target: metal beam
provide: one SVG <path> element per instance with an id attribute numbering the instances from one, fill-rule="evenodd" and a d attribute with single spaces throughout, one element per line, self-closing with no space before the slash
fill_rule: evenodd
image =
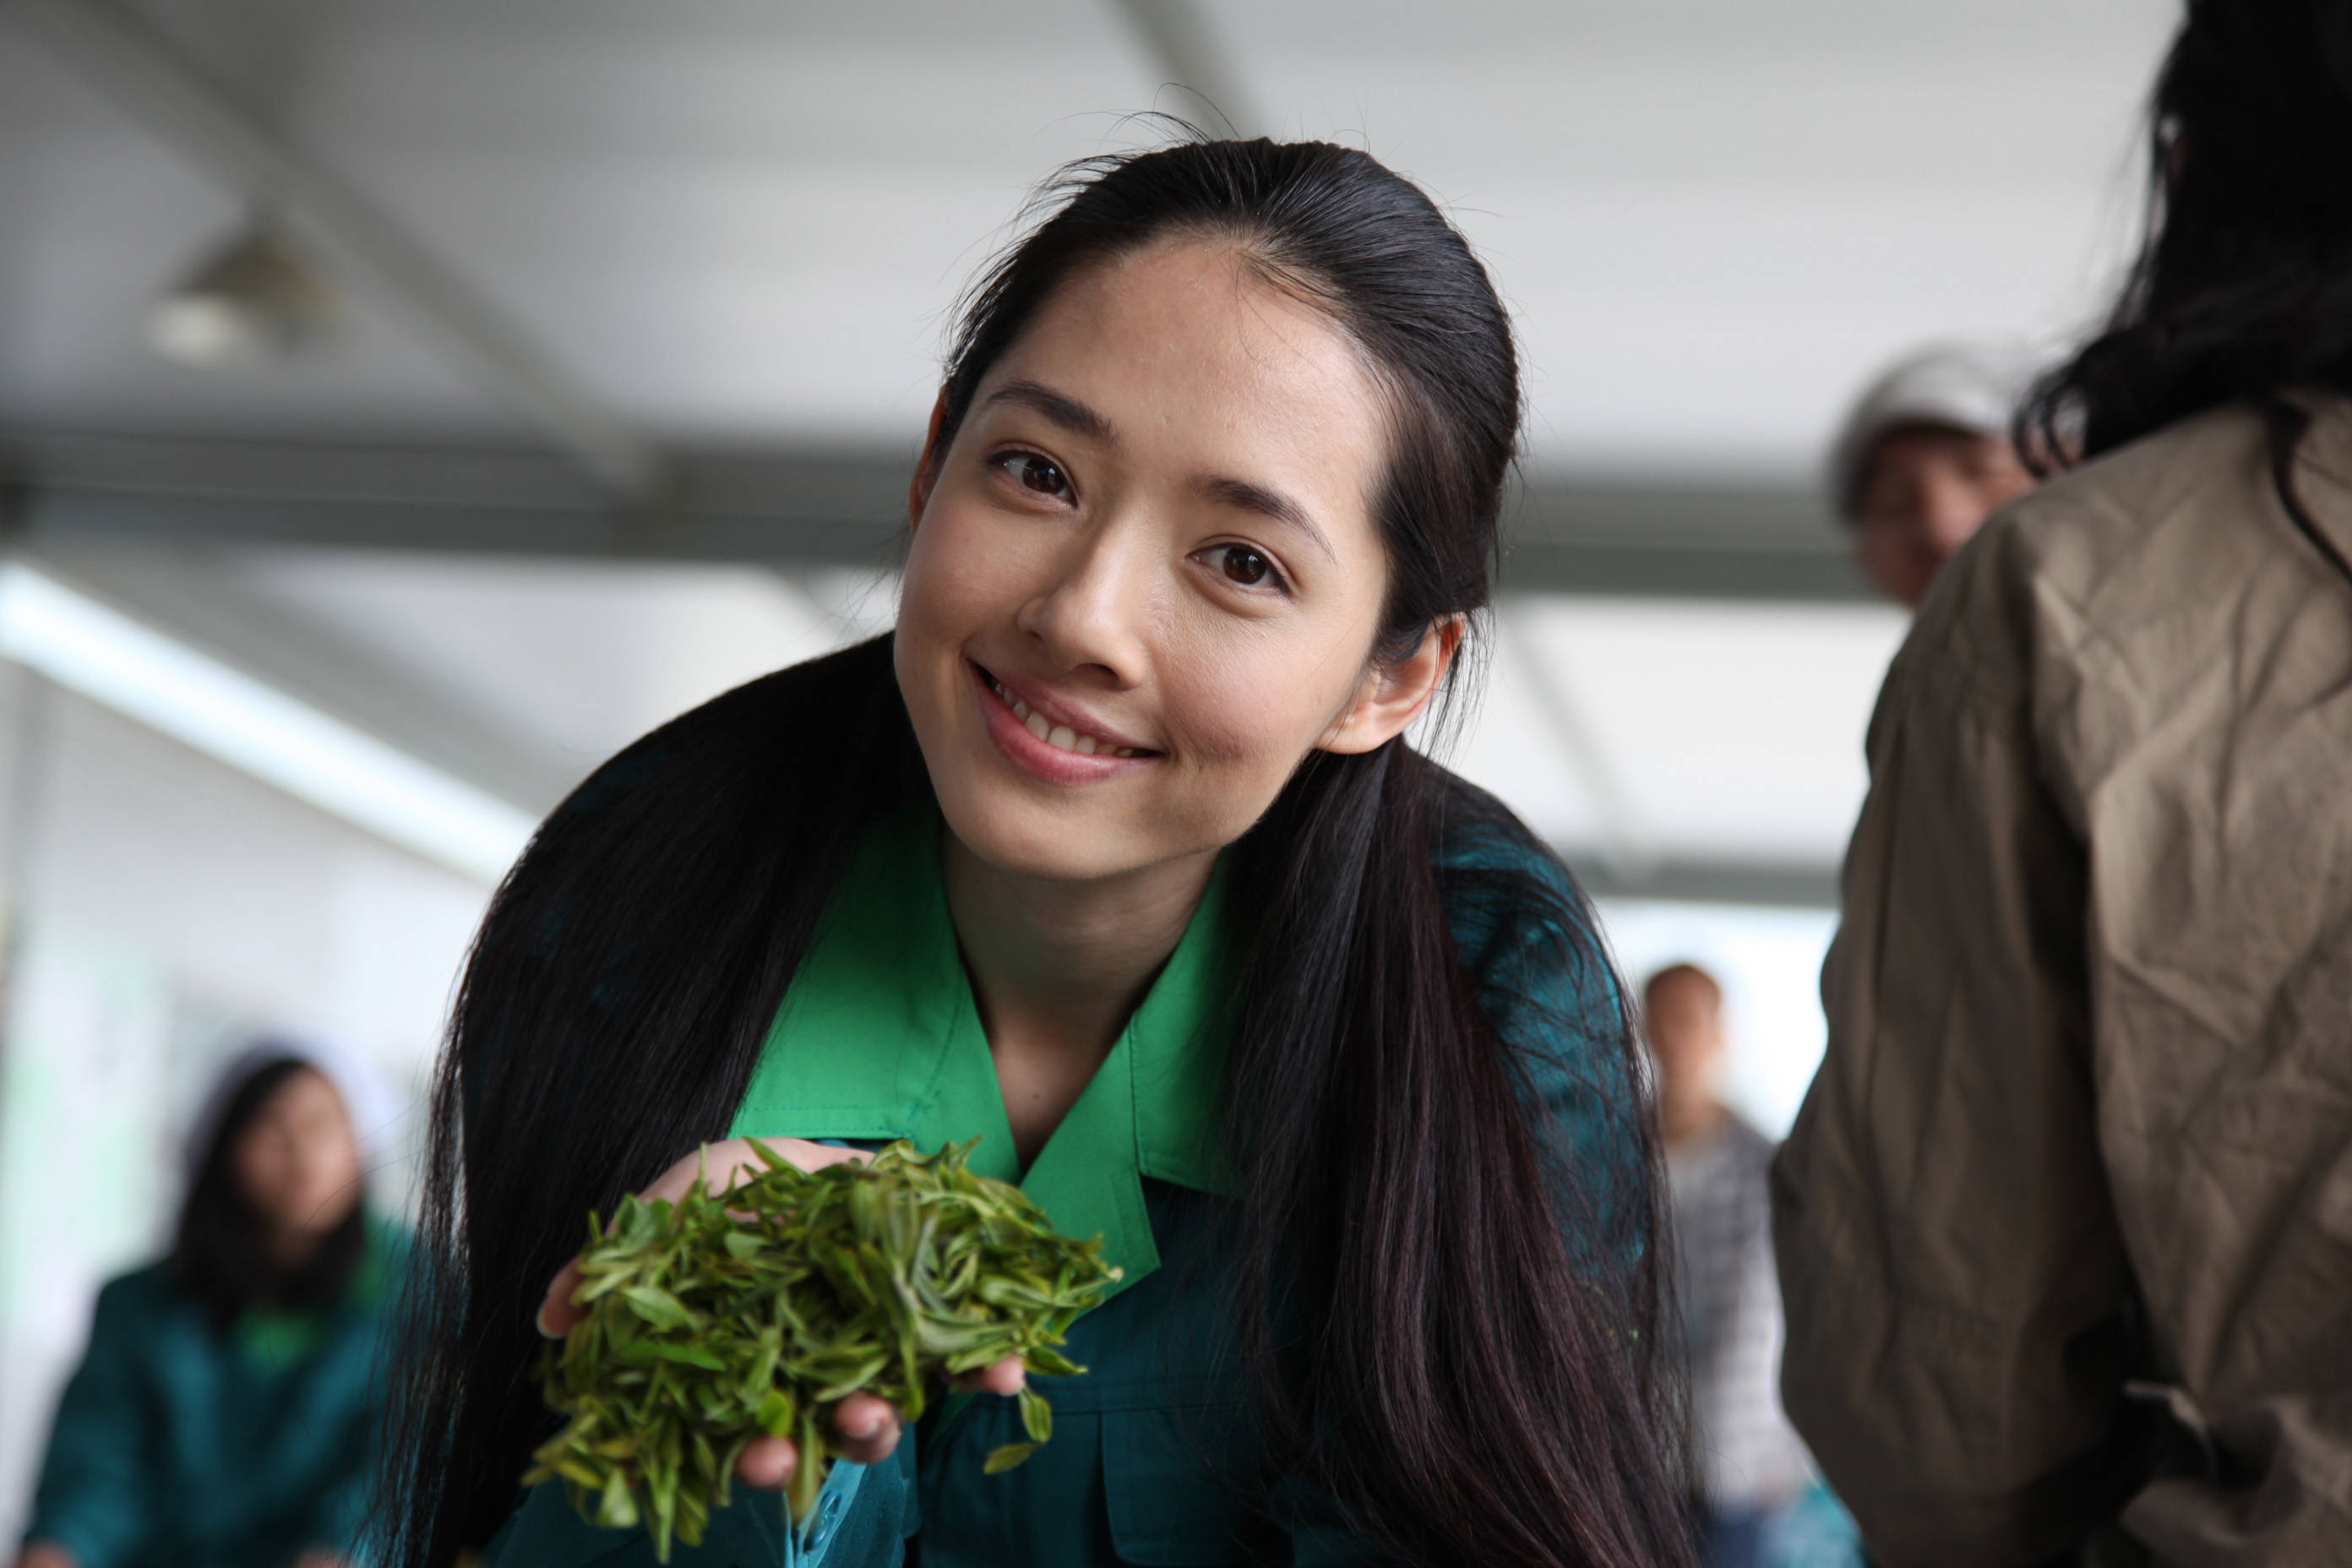
<path id="1" fill-rule="evenodd" d="M 413 550 L 887 566 L 902 548 L 910 451 L 683 454 L 675 461 L 674 505 L 656 518 L 618 507 L 546 454 L 478 448 L 399 448 L 137 440 L 0 432 L 0 505 L 26 541 L 296 543 Z M 1845 541 L 1816 500 L 1795 487 L 1611 483 L 1538 476 L 1524 487 L 1507 519 L 1501 591 L 1808 603 L 1867 602 L 1870 589 L 1848 560 Z"/>
<path id="2" fill-rule="evenodd" d="M 664 466 L 656 451 L 625 426 L 597 397 L 451 270 L 350 187 L 290 150 L 159 34 L 109 0 L 10 0 L 4 10 L 33 28 L 173 145 L 330 252 L 348 273 L 361 277 L 404 308 L 479 377 L 515 403 L 600 485 L 634 501 L 654 500 L 663 488 Z"/>
<path id="3" fill-rule="evenodd" d="M 1195 101 L 1197 108 L 1191 117 L 1204 129 L 1241 139 L 1265 133 L 1265 123 L 1255 111 L 1251 98 L 1227 51 L 1222 46 L 1200 0 L 1117 0 L 1118 6 L 1142 39 L 1157 69 L 1173 85 Z"/>
<path id="4" fill-rule="evenodd" d="M 1838 868 L 1829 864 L 1662 859 L 1633 877 L 1621 872 L 1582 847 L 1559 849 L 1589 897 L 1601 900 L 1719 903 L 1836 910 L 1839 903 Z"/>

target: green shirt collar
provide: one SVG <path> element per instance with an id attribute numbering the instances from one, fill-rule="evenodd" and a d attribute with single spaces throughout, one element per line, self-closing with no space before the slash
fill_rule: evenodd
<path id="1" fill-rule="evenodd" d="M 1215 1104 L 1226 1039 L 1221 1014 L 1230 971 L 1223 913 L 1224 869 L 1221 862 L 1179 945 L 1094 1078 L 1023 1176 L 995 1074 L 948 910 L 939 857 L 940 818 L 929 810 L 879 824 L 856 851 L 772 1026 L 730 1135 L 908 1140 L 924 1152 L 979 1136 L 973 1169 L 1021 1186 L 1065 1235 L 1102 1237 L 1107 1260 L 1123 1268 L 1122 1289 L 1160 1263 L 1143 1201 L 1142 1177 L 1231 1194 L 1217 1155 Z"/>

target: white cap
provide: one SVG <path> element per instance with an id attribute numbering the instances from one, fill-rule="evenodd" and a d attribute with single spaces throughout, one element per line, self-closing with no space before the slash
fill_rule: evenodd
<path id="1" fill-rule="evenodd" d="M 1851 519 L 1865 465 L 1876 442 L 1890 431 L 1905 426 L 1929 425 L 2007 438 L 2015 411 L 2032 382 L 2037 361 L 2019 344 L 1948 343 L 1915 351 L 1884 371 L 1855 400 L 1831 450 L 1826 477 L 1832 502 L 1840 515 Z"/>

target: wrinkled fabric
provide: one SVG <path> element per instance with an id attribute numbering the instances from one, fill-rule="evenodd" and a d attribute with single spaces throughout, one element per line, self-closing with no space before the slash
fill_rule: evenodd
<path id="1" fill-rule="evenodd" d="M 1844 917 L 1822 978 L 1829 1052 L 1775 1171 L 1776 1241 L 1788 1306 L 1785 1405 L 1887 1568 L 2068 1562 L 2222 1565 L 2352 1563 L 2352 585 L 2276 495 L 2262 419 L 2235 408 L 2189 419 L 2067 476 L 1998 516 L 1948 569 L 1891 670 L 1868 736 L 1872 786 L 1844 869 Z M 2294 480 L 2320 539 L 2352 555 L 2352 405 L 2317 398 Z"/>

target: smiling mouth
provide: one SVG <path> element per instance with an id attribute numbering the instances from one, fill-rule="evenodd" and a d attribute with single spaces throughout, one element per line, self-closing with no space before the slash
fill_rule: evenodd
<path id="1" fill-rule="evenodd" d="M 980 672 L 992 691 L 1007 705 L 1014 716 L 1034 737 L 1056 749 L 1084 755 L 1102 755 L 1121 758 L 1155 755 L 1149 751 L 1115 745 L 1066 725 L 1055 725 L 1035 711 L 983 668 Z"/>

